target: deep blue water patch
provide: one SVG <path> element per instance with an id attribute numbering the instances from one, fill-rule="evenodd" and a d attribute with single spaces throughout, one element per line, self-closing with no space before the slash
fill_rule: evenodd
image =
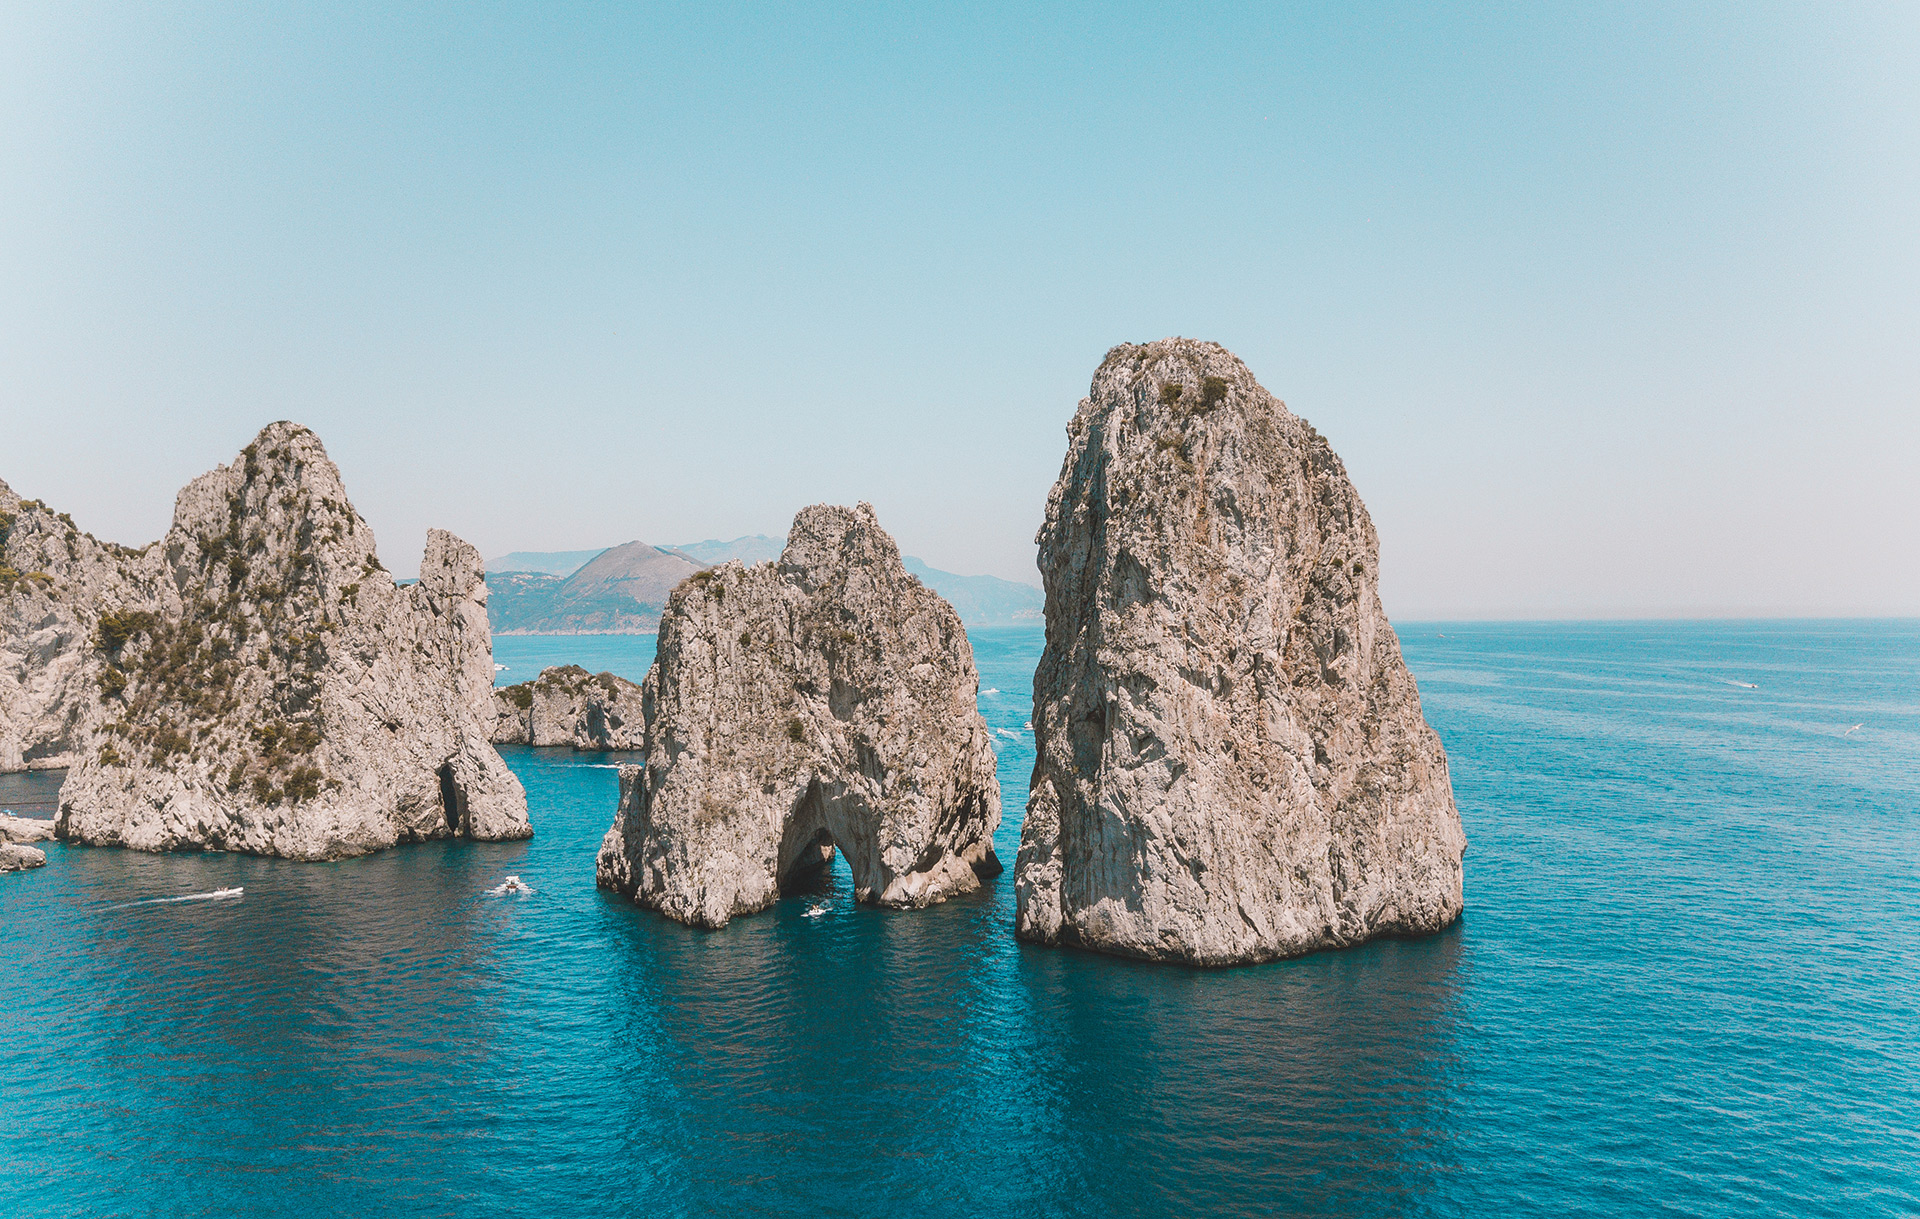
<path id="1" fill-rule="evenodd" d="M 1430 718 L 1445 740 L 1469 838 L 1467 918 L 1446 934 L 1248 969 L 1193 971 L 1020 946 L 1010 938 L 1011 871 L 977 895 L 913 914 L 855 907 L 844 876 L 713 934 L 682 928 L 593 889 L 592 859 L 617 797 L 616 759 L 557 750 L 506 750 L 528 789 L 537 838 L 518 844 L 428 844 L 332 865 L 52 846 L 47 868 L 0 879 L 1 1211 L 10 1214 L 1037 1214 L 1913 1214 L 1920 1204 L 1920 623 L 1405 625 L 1401 634 Z M 1011 870 L 1032 756 L 1030 687 L 1038 630 L 976 631 L 983 711 L 995 732 L 1008 811 L 997 844 Z M 591 667 L 643 676 L 653 637 L 600 637 Z M 243 900 L 128 905 L 237 885 Z M 510 872 L 538 890 L 524 899 L 485 893 Z"/>

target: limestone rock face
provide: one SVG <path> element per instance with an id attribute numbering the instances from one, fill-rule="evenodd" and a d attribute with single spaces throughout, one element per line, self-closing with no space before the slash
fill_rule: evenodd
<path id="1" fill-rule="evenodd" d="M 646 765 L 622 768 L 620 808 L 598 854 L 598 882 L 680 921 L 703 927 L 723 927 L 732 916 L 763 909 L 825 867 L 836 846 L 845 852 L 859 901 L 894 907 L 922 907 L 971 889 L 1001 869 L 991 845 L 1001 806 L 994 756 L 976 701 L 978 681 L 969 641 L 953 608 L 905 572 L 895 545 L 865 503 L 854 509 L 817 505 L 799 512 L 780 560 L 749 567 L 733 562 L 696 575 L 675 589 L 662 616 L 656 662 L 644 684 Z"/>
<path id="2" fill-rule="evenodd" d="M 590 674 L 578 665 L 547 668 L 536 680 L 494 690 L 496 720 L 492 740 L 497 744 L 524 744 L 536 746 L 570 746 L 579 751 L 638 750 L 645 734 L 641 686 L 611 673 Z"/>
<path id="3" fill-rule="evenodd" d="M 13 739 L 53 739 L 47 717 L 59 710 L 73 767 L 61 791 L 55 832 L 63 839 L 152 850 L 211 848 L 306 859 L 340 858 L 411 840 L 454 835 L 496 840 L 529 836 L 524 793 L 488 740 L 493 722 L 492 667 L 481 560 L 474 549 L 443 531 L 430 532 L 419 583 L 401 589 L 378 563 L 371 532 L 348 502 L 336 469 L 308 429 L 282 422 L 265 428 L 235 463 L 198 478 L 180 493 L 169 534 L 142 552 L 121 551 L 53 530 L 42 512 L 34 514 L 32 543 L 55 562 L 50 585 L 4 602 L 9 656 L 40 649 L 11 687 L 14 702 L 40 716 Z M 29 627 L 45 644 L 22 646 L 13 631 Z M 9 558 L 22 544 L 16 512 Z"/>
<path id="4" fill-rule="evenodd" d="M 37 501 L 23 500 L 0 481 L 0 771 L 70 767 L 102 717 L 97 680 L 103 662 L 90 645 L 101 608 L 152 601 L 160 595 L 152 565 L 140 562 L 144 554 L 101 542 L 77 529 L 69 515 L 54 513 Z"/>
<path id="5" fill-rule="evenodd" d="M 47 862 L 45 852 L 35 847 L 7 842 L 0 844 L 0 873 L 19 871 L 42 866 Z"/>
<path id="6" fill-rule="evenodd" d="M 1046 589 L 1047 643 L 1035 679 L 1036 764 L 1016 868 L 1016 932 L 1022 938 L 1143 958 L 1217 965 L 1259 961 L 1446 927 L 1461 913 L 1463 835 L 1440 742 L 1423 718 L 1417 691 L 1377 597 L 1378 547 L 1373 526 L 1340 461 L 1321 436 L 1265 391 L 1235 356 L 1216 344 L 1173 339 L 1110 351 L 1068 429 L 1069 449 L 1037 540 Z"/>
<path id="7" fill-rule="evenodd" d="M 6 814 L 0 816 L 0 842 L 19 844 L 29 844 L 40 841 L 51 840 L 55 835 L 52 821 L 30 818 L 26 818 Z"/>

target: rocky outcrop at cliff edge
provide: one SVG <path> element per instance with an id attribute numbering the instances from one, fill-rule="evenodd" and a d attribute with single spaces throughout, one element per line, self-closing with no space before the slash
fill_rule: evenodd
<path id="1" fill-rule="evenodd" d="M 1016 934 L 1025 939 L 1143 958 L 1213 965 L 1253 962 L 1447 927 L 1461 912 L 1463 835 L 1440 742 L 1428 724 L 1378 597 L 1378 540 L 1365 509 L 1328 442 L 1264 390 L 1235 356 L 1215 344 L 1173 339 L 1111 351 L 1068 428 L 1069 448 L 1037 540 L 1046 589 L 1047 642 L 1035 679 L 1036 762 L 1016 870 Z"/>
<path id="2" fill-rule="evenodd" d="M 97 679 L 102 664 L 91 645 L 98 606 L 143 603 L 159 596 L 156 566 L 142 561 L 144 553 L 101 542 L 78 529 L 69 515 L 54 512 L 38 501 L 22 499 L 0 481 L 0 771 L 70 767 L 102 718 Z"/>
<path id="3" fill-rule="evenodd" d="M 266 427 L 235 463 L 198 478 L 179 494 L 169 534 L 141 552 L 111 549 L 53 529 L 36 513 L 32 539 L 52 578 L 6 604 L 7 623 L 37 622 L 46 642 L 24 668 L 23 689 L 45 690 L 50 672 L 66 684 L 63 704 L 44 697 L 29 709 L 66 706 L 73 767 L 61 790 L 55 832 L 65 840 L 157 850 L 209 848 L 306 859 L 340 858 L 407 841 L 453 835 L 502 840 L 529 836 L 524 793 L 489 741 L 493 718 L 491 650 L 479 553 L 445 532 L 431 531 L 418 584 L 400 589 L 378 563 L 371 532 L 355 511 L 317 437 L 295 424 Z M 20 516 L 16 514 L 8 561 L 20 554 Z"/>
<path id="4" fill-rule="evenodd" d="M 0 843 L 0 873 L 22 871 L 42 866 L 47 862 L 45 852 L 37 848 L 21 844 L 9 843 Z"/>
<path id="5" fill-rule="evenodd" d="M 0 818 L 0 842 L 18 844 L 30 844 L 55 838 L 52 821 L 18 817 L 10 814 L 2 814 Z"/>
<path id="6" fill-rule="evenodd" d="M 535 680 L 494 690 L 496 717 L 492 739 L 497 744 L 524 744 L 536 746 L 570 746 L 579 751 L 637 750 L 643 746 L 644 722 L 641 686 L 608 672 L 591 675 L 579 665 L 546 668 Z"/>
<path id="7" fill-rule="evenodd" d="M 645 766 L 622 768 L 620 808 L 599 852 L 598 882 L 684 923 L 716 928 L 808 883 L 838 848 L 845 853 L 859 901 L 894 907 L 922 907 L 971 889 L 1001 869 L 991 844 L 1000 817 L 1000 794 L 988 730 L 977 708 L 978 679 L 968 638 L 953 608 L 905 572 L 895 545 L 865 503 L 854 509 L 818 505 L 799 512 L 780 560 L 747 568 L 735 562 L 698 574 L 675 589 L 662 616 L 656 662 L 645 681 Z"/>

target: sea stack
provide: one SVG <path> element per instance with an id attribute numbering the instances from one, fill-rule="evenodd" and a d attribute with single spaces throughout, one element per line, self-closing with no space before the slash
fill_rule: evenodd
<path id="1" fill-rule="evenodd" d="M 1237 357 L 1215 343 L 1173 339 L 1112 349 L 1068 428 L 1069 448 L 1037 539 L 1046 593 L 1047 640 L 1034 685 L 1037 756 L 1016 868 L 1016 933 L 1023 939 L 1154 960 L 1225 966 L 1443 929 L 1461 914 L 1464 839 L 1439 738 L 1429 726 L 1378 597 L 1378 542 L 1367 512 L 1326 440 L 1261 387 Z"/>
<path id="2" fill-rule="evenodd" d="M 399 588 L 377 560 L 372 533 L 353 508 L 317 436 L 298 424 L 276 423 L 263 430 L 235 461 L 195 480 L 177 498 L 172 528 L 159 543 L 137 552 L 99 544 L 38 510 L 25 536 L 16 509 L 7 558 L 43 562 L 48 578 L 7 609 L 8 624 L 39 620 L 47 642 L 25 687 L 57 674 L 64 696 L 29 705 L 42 720 L 57 711 L 69 727 L 63 740 L 45 722 L 11 729 L 14 740 L 64 746 L 73 757 L 54 826 L 61 839 L 150 850 L 217 849 L 301 859 L 339 859 L 407 841 L 454 836 L 505 840 L 530 836 L 524 791 L 488 741 L 494 718 L 491 651 L 480 555 L 441 530 L 430 532 L 418 584 Z"/>
<path id="3" fill-rule="evenodd" d="M 638 750 L 643 743 L 644 719 L 641 686 L 609 672 L 590 674 L 577 664 L 545 668 L 536 679 L 494 690 L 495 720 L 492 737 L 495 744 L 523 744 L 535 746 L 570 746 L 577 751 Z"/>
<path id="4" fill-rule="evenodd" d="M 683 923 L 714 929 L 792 892 L 843 850 L 859 901 L 891 907 L 923 907 L 969 890 L 1001 869 L 991 843 L 1000 818 L 1000 793 L 988 731 L 977 707 L 978 679 L 968 638 L 953 608 L 905 571 L 896 546 L 863 503 L 854 509 L 816 505 L 798 513 L 780 560 L 746 567 L 734 562 L 696 574 L 674 590 L 662 615 L 656 661 L 644 684 L 646 765 L 622 767 L 620 808 L 599 852 L 597 882 Z"/>

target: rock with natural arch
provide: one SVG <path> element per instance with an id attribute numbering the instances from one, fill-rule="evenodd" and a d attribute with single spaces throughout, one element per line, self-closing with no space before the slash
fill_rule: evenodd
<path id="1" fill-rule="evenodd" d="M 747 567 L 733 562 L 692 576 L 674 591 L 662 616 L 656 662 L 644 683 L 645 765 L 622 767 L 620 807 L 598 855 L 597 882 L 683 923 L 714 929 L 810 884 L 838 848 L 845 853 L 858 901 L 889 907 L 918 909 L 972 889 L 1001 870 L 991 842 L 1000 818 L 1000 793 L 988 729 L 977 708 L 978 679 L 968 638 L 952 606 L 905 571 L 897 547 L 865 503 L 854 509 L 816 505 L 798 513 L 780 560 Z"/>

